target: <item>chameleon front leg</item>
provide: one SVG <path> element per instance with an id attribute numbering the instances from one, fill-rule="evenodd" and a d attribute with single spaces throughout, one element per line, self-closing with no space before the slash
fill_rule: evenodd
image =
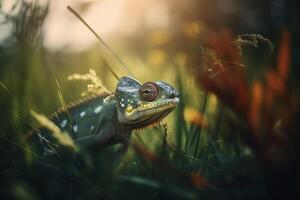
<path id="1" fill-rule="evenodd" d="M 114 166 L 117 166 L 120 162 L 124 156 L 124 155 L 127 151 L 129 146 L 131 136 L 131 132 L 127 132 L 120 134 L 116 134 L 116 133 L 113 128 L 112 128 L 108 126 L 106 128 L 102 128 L 97 134 L 83 137 L 80 138 L 75 140 L 76 144 L 78 145 L 81 150 L 83 154 L 79 154 L 77 155 L 79 159 L 82 163 L 81 164 L 85 163 L 86 166 L 93 167 L 92 160 L 93 160 L 93 156 L 98 149 L 115 143 L 119 144 L 119 145 L 113 154 L 112 163 L 110 163 Z M 84 152 L 89 151 L 89 153 Z M 91 154 L 90 153 L 93 153 L 93 155 Z"/>
<path id="2" fill-rule="evenodd" d="M 114 165 L 118 165 L 124 156 L 128 149 L 130 144 L 131 132 L 127 132 L 129 133 L 124 133 L 123 132 L 122 137 L 119 148 L 116 151 L 116 155 L 114 161 Z"/>
<path id="3" fill-rule="evenodd" d="M 116 134 L 115 135 L 115 130 L 111 124 L 106 124 L 105 126 L 98 128 L 98 131 L 94 134 L 86 136 L 81 137 L 76 139 L 75 142 L 81 150 L 86 151 L 84 150 L 89 150 L 97 148 L 100 148 L 105 146 L 112 142 Z"/>
<path id="4" fill-rule="evenodd" d="M 115 129 L 110 126 L 108 125 L 110 124 L 106 124 L 100 128 L 98 128 L 98 129 L 94 134 L 85 136 L 75 139 L 75 144 L 79 147 L 80 151 L 76 153 L 74 159 L 77 160 L 78 164 L 81 168 L 87 168 L 94 169 L 94 163 L 93 165 L 94 156 L 98 154 L 97 153 L 99 149 L 109 145 L 113 140 L 115 136 Z"/>

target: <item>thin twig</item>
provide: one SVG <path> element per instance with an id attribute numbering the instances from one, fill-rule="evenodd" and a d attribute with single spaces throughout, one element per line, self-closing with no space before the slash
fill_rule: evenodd
<path id="1" fill-rule="evenodd" d="M 30 153 L 40 159 L 44 161 L 46 161 L 46 160 L 36 153 L 26 148 L 19 144 L 18 144 L 15 142 L 1 135 L 0 134 L 0 139 L 1 139 L 11 144 L 12 144 L 17 147 L 21 149 L 26 152 Z"/>
<path id="2" fill-rule="evenodd" d="M 74 9 L 69 6 L 67 6 L 67 9 L 79 19 L 93 34 L 106 49 L 112 54 L 115 58 L 127 71 L 130 75 L 130 76 L 134 77 L 130 70 L 129 69 L 126 65 L 120 58 L 110 47 L 94 30 Z M 112 72 L 113 70 L 107 65 L 106 67 Z M 112 73 L 115 75 L 116 75 L 116 73 Z M 119 77 L 118 78 L 119 80 Z"/>
<path id="3" fill-rule="evenodd" d="M 74 132 L 71 118 L 69 113 L 68 108 L 65 102 L 61 89 L 60 85 L 56 76 L 53 70 L 50 65 L 47 65 L 49 69 L 52 74 L 56 84 L 58 95 L 64 111 L 66 112 L 69 123 L 70 128 L 72 133 L 73 138 L 77 137 L 76 136 Z"/>

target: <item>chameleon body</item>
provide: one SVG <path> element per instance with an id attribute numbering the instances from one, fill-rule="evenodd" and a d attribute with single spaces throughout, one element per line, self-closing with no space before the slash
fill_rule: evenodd
<path id="1" fill-rule="evenodd" d="M 50 119 L 63 131 L 68 132 L 80 149 L 91 149 L 119 143 L 121 144 L 120 152 L 126 152 L 131 136 L 131 132 L 135 129 L 142 128 L 157 123 L 170 113 L 177 105 L 179 101 L 178 92 L 171 86 L 163 81 L 149 82 L 142 84 L 130 77 L 123 77 L 119 80 L 114 95 L 101 95 L 94 97 L 82 102 L 75 106 L 69 108 L 68 113 L 64 111 L 56 112 Z M 44 154 L 55 152 L 56 145 L 50 142 L 43 129 L 38 129 L 37 134 L 43 147 Z"/>

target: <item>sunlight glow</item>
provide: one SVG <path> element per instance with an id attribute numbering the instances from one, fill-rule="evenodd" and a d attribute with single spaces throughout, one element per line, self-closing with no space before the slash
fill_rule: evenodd
<path id="1" fill-rule="evenodd" d="M 121 38 L 121 35 L 129 35 L 134 34 L 146 28 L 150 29 L 165 28 L 169 25 L 169 12 L 168 5 L 164 2 L 156 0 L 104 0 L 99 1 L 89 0 L 78 0 L 74 1 L 70 0 L 63 1 L 57 0 L 52 0 L 50 4 L 50 9 L 49 14 L 46 20 L 45 29 L 45 47 L 52 49 L 79 50 L 85 50 L 94 44 L 96 40 L 81 23 L 72 14 L 67 11 L 66 6 L 69 5 L 79 12 L 82 16 L 95 30 L 106 41 L 112 40 L 112 38 Z"/>
<path id="2" fill-rule="evenodd" d="M 50 12 L 46 22 L 45 30 L 45 45 L 50 48 L 57 49 L 62 48 L 66 48 L 79 49 L 83 49 L 87 48 L 93 44 L 96 40 L 80 22 L 72 14 L 67 11 L 66 6 L 70 5 L 79 10 L 76 6 L 73 6 L 70 0 L 64 1 L 54 0 L 50 6 Z M 122 18 L 122 9 L 124 5 L 123 0 L 102 0 L 104 1 L 99 1 L 88 7 L 84 12 L 80 12 L 81 14 L 86 20 L 95 30 L 97 32 L 103 36 L 106 36 L 116 28 L 120 22 Z"/>

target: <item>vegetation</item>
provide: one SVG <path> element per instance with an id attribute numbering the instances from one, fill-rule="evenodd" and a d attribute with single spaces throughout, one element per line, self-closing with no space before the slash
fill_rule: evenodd
<path id="1" fill-rule="evenodd" d="M 152 72 L 151 79 L 160 79 L 159 74 L 171 74 L 165 76 L 180 92 L 180 104 L 170 117 L 158 127 L 135 131 L 129 150 L 121 162 L 116 164 L 114 154 L 114 146 L 105 148 L 99 152 L 80 153 L 70 138 L 62 132 L 44 116 L 71 101 L 90 94 L 113 91 L 115 82 L 114 76 L 110 74 L 105 65 L 115 65 L 114 60 L 96 47 L 84 52 L 71 53 L 50 51 L 43 46 L 43 25 L 49 7 L 23 1 L 19 1 L 9 14 L 1 10 L 4 22 L 12 27 L 11 35 L 0 45 L 0 106 L 1 110 L 0 131 L 0 199 L 281 199 L 298 196 L 300 142 L 299 127 L 299 81 L 295 69 L 299 62 L 295 52 L 299 52 L 293 44 L 298 38 L 292 27 L 282 30 L 279 39 L 273 42 L 259 34 L 241 34 L 228 29 L 216 31 L 209 29 L 200 34 L 198 26 L 191 22 L 183 28 L 183 35 L 169 36 L 172 42 L 158 45 L 148 55 L 149 62 L 155 67 L 145 70 Z M 30 130 L 41 124 L 47 126 L 61 144 L 70 150 L 59 159 L 45 159 L 27 137 Z M 121 55 L 130 63 L 138 64 L 136 57 L 125 53 Z M 142 76 L 141 69 L 132 69 L 133 73 L 142 80 L 149 79 L 148 74 Z M 138 45 L 146 39 L 141 36 L 132 46 Z M 81 155 L 74 160 L 74 153 Z M 172 52 L 164 58 L 165 52 Z M 82 81 L 90 81 L 89 85 Z"/>

